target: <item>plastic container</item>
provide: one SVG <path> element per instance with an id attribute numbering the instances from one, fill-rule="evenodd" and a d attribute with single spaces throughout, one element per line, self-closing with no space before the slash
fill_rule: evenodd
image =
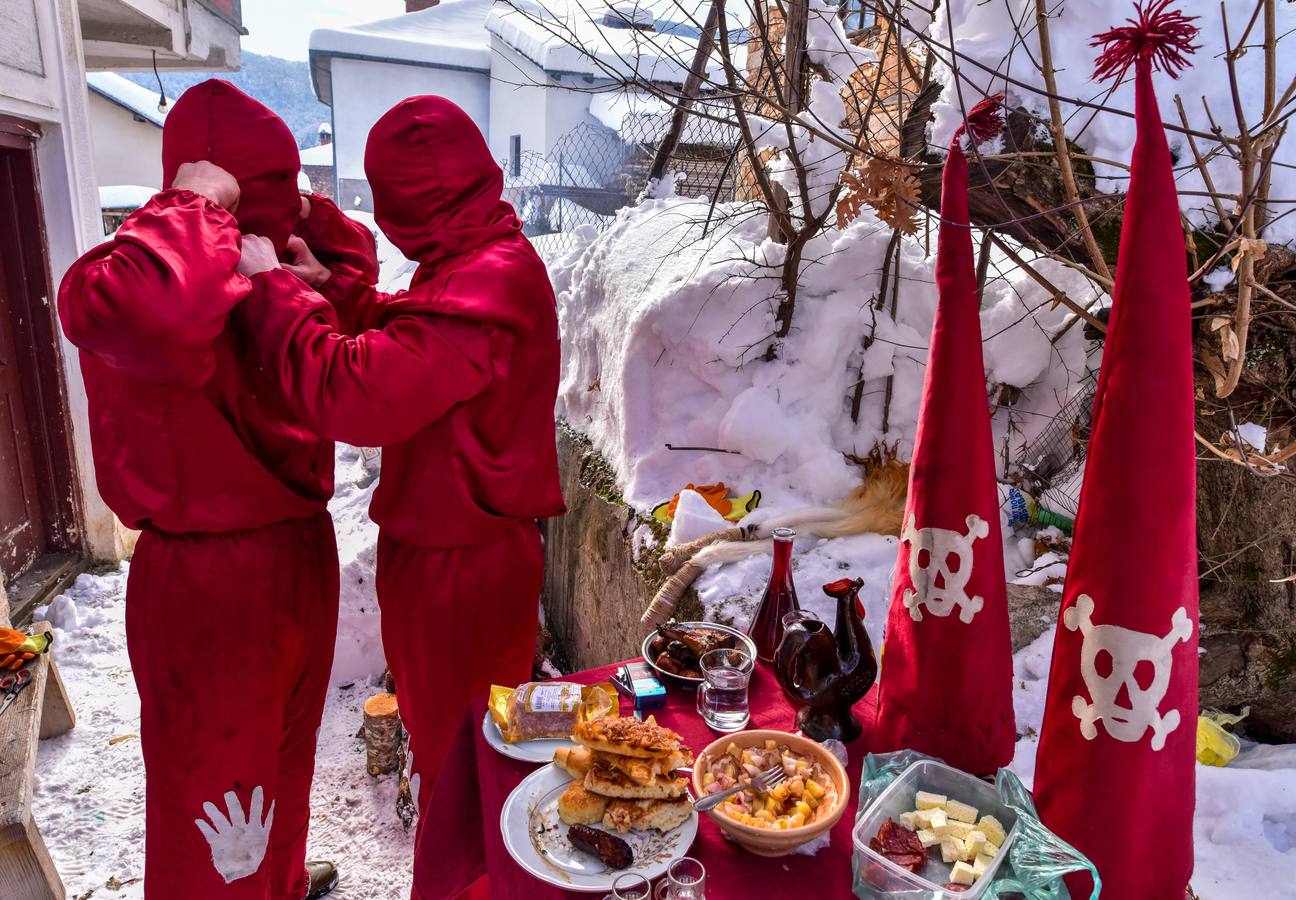
<path id="1" fill-rule="evenodd" d="M 856 880 L 856 897 L 909 898 L 925 900 L 975 900 L 983 895 L 1005 858 L 1017 832 L 1017 814 L 1000 801 L 995 787 L 961 771 L 932 760 L 922 760 L 908 767 L 858 818 L 853 833 L 854 853 L 860 877 Z M 929 850 L 927 863 L 921 876 L 899 867 L 871 849 L 868 844 L 885 821 L 915 809 L 915 794 L 920 790 L 942 795 L 976 807 L 978 816 L 992 815 L 1002 824 L 1007 834 L 999 853 L 983 875 L 967 890 L 958 892 L 944 890 L 954 864 L 943 862 L 939 854 Z"/>

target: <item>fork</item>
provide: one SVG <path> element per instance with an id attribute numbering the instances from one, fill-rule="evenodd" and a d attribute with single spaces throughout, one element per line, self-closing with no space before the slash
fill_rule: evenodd
<path id="1" fill-rule="evenodd" d="M 752 789 L 759 795 L 765 795 L 769 793 L 778 785 L 787 780 L 787 774 L 782 765 L 776 765 L 756 775 L 748 782 L 740 783 L 728 789 L 707 795 L 693 803 L 694 809 L 699 812 L 705 812 L 717 806 L 725 800 L 744 790 Z"/>

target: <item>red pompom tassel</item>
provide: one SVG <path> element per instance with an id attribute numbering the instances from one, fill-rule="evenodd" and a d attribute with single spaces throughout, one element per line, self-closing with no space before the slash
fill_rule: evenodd
<path id="1" fill-rule="evenodd" d="M 1154 68 L 1158 68 L 1175 78 L 1190 64 L 1186 56 L 1200 47 L 1192 43 L 1200 30 L 1190 23 L 1198 17 L 1185 16 L 1177 10 L 1166 10 L 1172 0 L 1156 0 L 1149 3 L 1141 2 L 1137 4 L 1138 20 L 1128 19 L 1129 25 L 1115 28 L 1094 36 L 1090 46 L 1105 48 L 1096 63 L 1094 76 L 1096 80 L 1105 80 L 1113 76 L 1122 77 L 1130 65 L 1139 58 L 1149 59 Z"/>
<path id="2" fill-rule="evenodd" d="M 970 134 L 972 141 L 977 144 L 990 140 L 999 134 L 1003 129 L 1005 122 L 1002 106 L 1005 96 L 1002 92 L 987 97 L 976 104 L 968 111 L 965 121 L 954 133 L 953 143 L 957 143 L 965 131 Z"/>

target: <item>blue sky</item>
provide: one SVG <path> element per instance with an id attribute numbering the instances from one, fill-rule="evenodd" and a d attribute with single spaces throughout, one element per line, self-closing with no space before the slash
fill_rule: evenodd
<path id="1" fill-rule="evenodd" d="M 242 48 L 251 52 L 305 61 L 308 54 L 309 33 L 315 28 L 344 26 L 395 16 L 404 12 L 404 0 L 242 0 L 243 22 L 249 33 L 242 41 Z"/>

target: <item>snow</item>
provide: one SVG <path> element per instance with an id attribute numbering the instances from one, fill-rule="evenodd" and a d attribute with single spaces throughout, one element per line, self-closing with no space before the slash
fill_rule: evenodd
<path id="1" fill-rule="evenodd" d="M 158 109 L 161 95 L 133 82 L 119 74 L 112 72 L 91 72 L 86 75 L 87 84 L 90 90 L 106 98 L 159 127 L 163 125 L 170 106 L 163 110 Z"/>
<path id="2" fill-rule="evenodd" d="M 937 43 L 948 46 L 951 30 L 957 45 L 964 103 L 969 106 L 986 94 L 1006 90 L 1008 105 L 1021 105 L 1048 121 L 1047 98 L 1004 82 L 1003 75 L 1028 84 L 1040 84 L 1034 0 L 948 0 L 928 30 Z M 1094 84 L 1091 79 L 1098 50 L 1088 45 L 1092 35 L 1123 23 L 1135 12 L 1130 0 L 1075 0 L 1051 5 L 1049 26 L 1058 94 L 1133 112 L 1133 74 L 1109 95 L 1110 83 Z M 1178 8 L 1200 17 L 1193 23 L 1202 30 L 1195 43 L 1202 45 L 1177 81 L 1157 73 L 1156 84 L 1162 121 L 1182 125 L 1173 99 L 1180 96 L 1192 130 L 1208 133 L 1213 129 L 1202 99 L 1227 135 L 1237 130 L 1229 78 L 1223 50 L 1225 44 L 1219 4 L 1187 3 Z M 1061 106 L 1069 138 L 1094 157 L 1128 163 L 1135 134 L 1134 119 L 1111 112 L 1098 112 L 1063 102 Z M 1192 152 L 1184 135 L 1167 131 L 1172 153 L 1180 166 L 1177 176 L 1181 206 L 1194 224 L 1208 223 L 1216 217 L 1210 198 L 1182 193 L 1208 190 L 1192 162 Z M 1249 124 L 1262 121 L 1264 55 L 1258 46 L 1263 24 L 1257 24 L 1249 41 L 1251 49 L 1236 60 L 1241 102 Z M 1202 155 L 1218 154 L 1208 165 L 1216 190 L 1227 193 L 1240 191 L 1240 171 L 1216 141 L 1195 138 Z M 947 89 L 933 108 L 932 145 L 944 147 L 963 118 L 957 93 Z M 1296 240 L 1296 216 L 1290 215 L 1293 203 L 1272 203 L 1266 238 L 1275 244 Z M 1231 31 L 1235 42 L 1256 8 L 1254 0 L 1225 0 Z M 1101 191 L 1123 191 L 1129 172 L 1102 162 L 1094 163 Z M 1296 5 L 1279 3 L 1275 4 L 1277 35 L 1288 37 L 1296 26 Z M 1296 76 L 1296 55 L 1279 46 L 1276 83 L 1285 86 Z M 1296 140 L 1280 142 L 1273 163 L 1276 171 L 1296 163 Z M 952 82 L 948 51 L 938 48 L 933 77 L 947 85 Z M 977 67 L 978 63 L 1000 73 L 998 78 Z M 1280 189 L 1274 197 L 1287 199 Z"/>
<path id="3" fill-rule="evenodd" d="M 136 185 L 107 185 L 99 187 L 99 201 L 101 209 L 135 209 L 147 203 L 157 191 L 151 187 Z"/>
<path id="4" fill-rule="evenodd" d="M 312 52 L 343 54 L 383 60 L 404 61 L 479 70 L 490 70 L 489 36 L 484 25 L 494 0 L 443 0 L 437 5 L 425 10 L 349 27 L 317 29 L 311 32 L 310 45 Z"/>
<path id="5" fill-rule="evenodd" d="M 697 38 L 691 35 L 604 25 L 604 17 L 610 6 L 591 0 L 512 0 L 494 5 L 485 24 L 490 33 L 547 72 L 681 85 L 687 75 L 697 44 Z M 682 12 L 688 14 L 687 4 L 659 3 L 677 16 Z M 656 15 L 646 2 L 635 16 Z M 699 23 L 705 18 L 705 11 L 693 16 Z"/>
<path id="6" fill-rule="evenodd" d="M 759 488 L 766 509 L 837 503 L 861 478 L 844 453 L 867 454 L 877 443 L 898 441 L 902 458 L 911 450 L 926 349 L 935 304 L 934 257 L 924 257 L 922 237 L 901 241 L 901 293 L 895 321 L 871 303 L 890 230 L 867 211 L 846 230 L 818 236 L 808 245 L 793 328 L 773 361 L 763 359 L 774 324 L 777 272 L 784 248 L 768 240 L 765 217 L 745 206 L 721 206 L 705 238 L 701 234 L 709 202 L 672 196 L 620 211 L 608 229 L 550 267 L 559 300 L 565 351 L 557 412 L 590 438 L 618 474 L 623 497 L 643 512 L 677 492 L 686 483 L 726 482 L 741 494 Z M 988 369 L 994 379 L 1023 391 L 1015 405 L 994 410 L 995 443 L 1011 452 L 1034 436 L 1077 388 L 1088 364 L 1082 330 L 1072 327 L 1055 344 L 1050 341 L 1070 315 L 1019 270 L 987 281 L 982 315 Z M 1058 264 L 1042 263 L 1048 277 L 1083 303 L 1095 296 L 1093 287 Z M 861 371 L 865 380 L 859 422 L 851 421 L 850 399 Z M 882 429 L 886 377 L 893 376 L 888 429 Z M 672 451 L 665 444 L 738 452 Z"/>
<path id="7" fill-rule="evenodd" d="M 1256 423 L 1248 422 L 1238 426 L 1237 430 L 1242 439 L 1252 448 L 1262 453 L 1264 452 L 1267 439 L 1267 429 L 1262 425 Z"/>
<path id="8" fill-rule="evenodd" d="M 668 544 L 672 546 L 692 541 L 728 527 L 729 523 L 714 509 L 709 505 L 701 494 L 691 490 L 682 490 L 680 494 L 669 537 Z"/>
<path id="9" fill-rule="evenodd" d="M 300 162 L 302 166 L 323 166 L 332 167 L 334 163 L 334 144 L 328 143 L 300 150 Z"/>

